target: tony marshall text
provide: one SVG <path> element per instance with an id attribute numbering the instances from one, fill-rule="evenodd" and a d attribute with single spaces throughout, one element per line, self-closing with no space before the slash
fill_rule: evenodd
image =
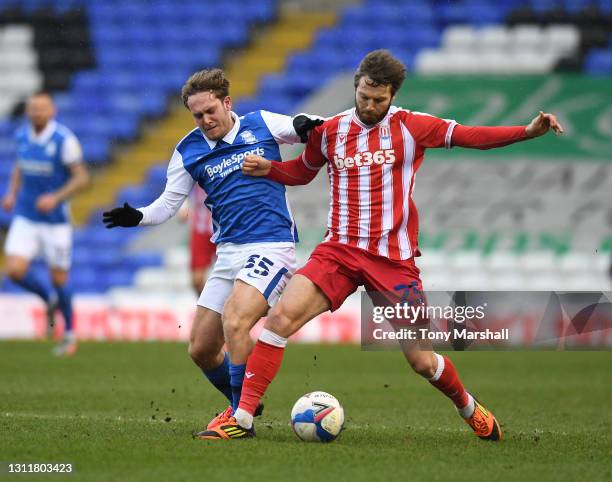
<path id="1" fill-rule="evenodd" d="M 378 328 L 373 330 L 372 334 L 374 339 L 379 340 L 422 340 L 441 341 L 448 342 L 452 340 L 509 340 L 509 329 L 506 328 L 495 331 L 488 329 L 477 331 L 470 331 L 466 328 L 456 328 L 451 331 L 430 331 L 426 328 L 403 328 L 396 331 L 388 331 L 382 328 Z"/>

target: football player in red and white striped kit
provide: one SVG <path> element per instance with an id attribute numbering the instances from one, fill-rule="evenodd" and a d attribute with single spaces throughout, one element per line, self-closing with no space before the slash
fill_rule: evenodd
<path id="1" fill-rule="evenodd" d="M 248 156 L 243 165 L 243 173 L 266 177 L 287 185 L 299 185 L 309 183 L 326 164 L 330 182 L 331 201 L 326 239 L 316 247 L 305 266 L 298 270 L 287 286 L 279 303 L 270 311 L 264 328 L 248 360 L 239 408 L 232 423 L 246 429 L 251 428 L 255 408 L 280 367 L 287 338 L 320 313 L 338 308 L 349 295 L 362 285 L 371 293 L 394 293 L 399 286 L 416 286 L 421 293 L 422 287 L 414 257 L 420 255 L 417 245 L 418 215 L 412 196 L 415 174 L 423 160 L 425 149 L 456 146 L 483 149 L 499 147 L 543 135 L 551 129 L 558 134 L 564 132 L 554 115 L 541 112 L 526 126 L 500 127 L 470 127 L 448 120 L 394 106 L 392 102 L 405 77 L 405 67 L 386 50 L 378 50 L 370 53 L 363 59 L 355 75 L 355 107 L 331 118 L 311 132 L 305 151 L 297 159 L 281 163 L 269 161 L 257 156 Z M 414 370 L 452 400 L 459 413 L 481 439 L 501 440 L 502 432 L 494 416 L 466 391 L 450 359 L 435 353 L 429 343 L 420 343 L 415 349 L 402 345 L 405 357 Z"/>
<path id="2" fill-rule="evenodd" d="M 203 290 L 207 271 L 211 265 L 215 257 L 216 247 L 210 240 L 214 230 L 211 211 L 204 204 L 206 198 L 206 194 L 200 186 L 194 186 L 189 199 L 188 206 L 183 205 L 185 209 L 181 214 L 182 218 L 189 221 L 190 227 L 189 243 L 190 247 L 190 266 L 192 287 L 198 297 Z"/>

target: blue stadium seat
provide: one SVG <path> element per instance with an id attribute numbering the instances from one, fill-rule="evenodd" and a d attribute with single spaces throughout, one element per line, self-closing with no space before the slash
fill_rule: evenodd
<path id="1" fill-rule="evenodd" d="M 8 159 L 13 158 L 15 154 L 15 150 L 16 146 L 12 136 L 4 138 L 0 138 L 0 159 L 4 158 Z"/>
<path id="2" fill-rule="evenodd" d="M 17 123 L 16 123 L 10 119 L 6 118 L 0 118 L 0 138 L 7 137 L 12 137 L 17 129 L 18 127 Z"/>
<path id="3" fill-rule="evenodd" d="M 506 10 L 494 3 L 480 1 L 478 2 L 469 3 L 466 7 L 467 12 L 470 23 L 474 25 L 479 25 L 496 24 L 502 22 L 506 14 Z"/>
<path id="4" fill-rule="evenodd" d="M 143 8 L 142 3 L 134 2 L 121 2 L 115 9 L 116 12 L 120 13 L 123 18 L 128 19 L 130 24 L 136 20 L 142 25 L 150 25 L 153 20 L 158 16 L 158 12 L 156 8 Z"/>
<path id="5" fill-rule="evenodd" d="M 547 12 L 556 8 L 560 8 L 563 6 L 563 2 L 560 0 L 539 0 L 534 2 L 531 2 L 531 6 L 534 11 L 540 13 Z"/>
<path id="6" fill-rule="evenodd" d="M 433 9 L 427 4 L 418 5 L 411 2 L 399 6 L 399 14 L 398 16 L 402 22 L 406 22 L 407 24 L 432 25 L 435 23 L 435 15 Z"/>
<path id="7" fill-rule="evenodd" d="M 10 176 L 12 172 L 14 166 L 13 155 L 0 158 L 0 181 L 3 185 L 7 183 Z M 2 193 L 5 191 L 0 191 Z"/>
<path id="8" fill-rule="evenodd" d="M 275 6 L 273 1 L 259 1 L 257 2 L 250 2 L 246 4 L 245 13 L 247 17 L 255 20 L 259 22 L 268 22 L 272 20 L 276 15 L 276 11 Z"/>
<path id="9" fill-rule="evenodd" d="M 594 4 L 594 2 L 590 0 L 565 0 L 562 2 L 564 7 L 568 12 L 575 13 L 579 12 L 585 8 Z"/>
<path id="10" fill-rule="evenodd" d="M 340 23 L 344 25 L 354 25 L 359 24 L 363 22 L 365 16 L 363 8 L 360 6 L 352 6 L 344 9 L 341 16 Z"/>
<path id="11" fill-rule="evenodd" d="M 121 46 L 125 37 L 125 31 L 117 24 L 113 18 L 105 22 L 101 22 L 94 26 L 91 31 L 95 46 L 98 50 L 98 56 L 108 47 L 113 48 L 111 47 Z"/>
<path id="12" fill-rule="evenodd" d="M 23 0 L 20 2 L 20 8 L 26 13 L 30 14 L 36 11 L 44 8 L 48 8 L 52 7 L 53 0 Z"/>
<path id="13" fill-rule="evenodd" d="M 603 12 L 604 12 L 608 14 L 612 13 L 612 2 L 609 0 L 599 0 L 598 3 L 599 9 Z"/>
<path id="14" fill-rule="evenodd" d="M 593 49 L 587 56 L 585 62 L 585 71 L 591 74 L 608 75 L 612 74 L 612 49 Z"/>
<path id="15" fill-rule="evenodd" d="M 74 246 L 72 254 L 72 264 L 75 269 L 86 268 L 90 268 L 95 265 L 95 260 L 97 253 L 91 250 L 87 245 L 83 245 L 80 243 L 74 242 Z"/>
<path id="16" fill-rule="evenodd" d="M 90 22 L 94 29 L 98 27 L 103 27 L 111 26 L 116 20 L 120 20 L 120 15 L 117 13 L 116 6 L 110 2 L 99 2 L 95 1 L 89 3 L 87 7 L 87 12 L 90 19 Z"/>
<path id="17" fill-rule="evenodd" d="M 83 154 L 86 162 L 93 164 L 106 163 L 110 157 L 110 145 L 108 141 L 104 139 L 101 139 L 95 136 L 80 136 L 80 140 L 83 151 Z"/>
<path id="18" fill-rule="evenodd" d="M 140 252 L 135 254 L 131 254 L 125 257 L 124 260 L 125 266 L 133 272 L 139 269 L 147 267 L 157 267 L 163 265 L 163 257 L 160 253 L 154 252 Z"/>
<path id="19" fill-rule="evenodd" d="M 86 230 L 87 234 L 86 236 L 87 242 L 93 249 L 118 249 L 126 243 L 134 234 L 137 229 L 128 230 L 116 229 L 107 229 L 103 226 L 101 221 L 102 217 L 100 213 L 97 213 L 97 215 L 88 229 Z"/>
<path id="20" fill-rule="evenodd" d="M 114 114 L 108 115 L 111 123 L 111 136 L 120 140 L 128 140 L 136 137 L 138 133 L 139 127 L 138 118 L 134 115 L 130 115 L 126 113 L 119 112 Z"/>
<path id="21" fill-rule="evenodd" d="M 449 3 L 447 4 L 438 4 L 436 14 L 439 22 L 445 25 L 456 23 L 470 23 L 471 21 L 469 10 L 462 4 L 453 4 Z"/>
<path id="22" fill-rule="evenodd" d="M 101 287 L 99 282 L 100 274 L 97 270 L 86 267 L 75 266 L 70 273 L 70 281 L 75 293 L 98 293 L 106 291 L 106 286 Z"/>
<path id="23" fill-rule="evenodd" d="M 155 192 L 146 185 L 141 185 L 137 186 L 132 186 L 124 188 L 117 193 L 117 200 L 120 202 L 127 202 L 133 206 L 144 206 L 149 204 L 157 198 L 161 192 Z"/>
<path id="24" fill-rule="evenodd" d="M 154 167 L 149 170 L 147 177 L 147 183 L 157 186 L 165 186 L 167 173 L 167 164 L 165 163 Z"/>
<path id="25" fill-rule="evenodd" d="M 319 32 L 315 37 L 313 42 L 313 46 L 310 51 L 312 53 L 322 50 L 333 48 L 338 48 L 344 45 L 343 37 L 343 27 L 339 27 L 336 29 L 324 29 Z M 306 52 L 305 55 L 309 55 Z"/>
<path id="26" fill-rule="evenodd" d="M 100 250 L 96 250 L 95 254 L 92 258 L 92 267 L 99 269 L 114 269 L 123 266 L 124 257 L 120 253 L 113 249 L 102 249 Z"/>
<path id="27" fill-rule="evenodd" d="M 105 286 L 107 290 L 112 287 L 128 286 L 133 283 L 134 274 L 132 270 L 128 268 L 129 269 L 114 269 L 106 270 L 101 273 L 103 273 L 98 282 L 101 288 Z"/>
<path id="28" fill-rule="evenodd" d="M 242 98 L 237 102 L 235 111 L 240 115 L 243 115 L 253 111 L 264 109 L 270 111 L 288 115 L 292 113 L 296 102 L 288 96 L 284 95 L 279 95 L 274 98 L 267 98 L 264 100 L 262 96 L 258 96 L 249 98 Z"/>

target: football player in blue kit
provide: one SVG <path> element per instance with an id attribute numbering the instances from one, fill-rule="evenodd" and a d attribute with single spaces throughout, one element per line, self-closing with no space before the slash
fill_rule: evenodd
<path id="1" fill-rule="evenodd" d="M 207 193 L 205 204 L 212 213 L 214 232 L 211 239 L 217 246 L 217 260 L 198 300 L 189 343 L 189 354 L 213 385 L 229 399 L 230 405 L 207 425 L 216 425 L 232 415 L 238 404 L 247 360 L 253 345 L 249 332 L 254 325 L 276 302 L 296 268 L 295 247 L 297 232 L 283 184 L 243 175 L 241 169 L 243 158 L 251 153 L 280 160 L 279 144 L 305 142 L 309 130 L 323 121 L 300 114 L 294 118 L 261 110 L 240 117 L 233 112 L 228 80 L 220 68 L 195 72 L 182 88 L 182 102 L 191 113 L 197 127 L 187 134 L 176 146 L 168 167 L 166 187 L 161 196 L 148 206 L 137 209 L 127 204 L 102 214 L 106 227 L 162 224 L 176 213 L 196 182 Z M 222 350 L 225 342 L 229 353 Z M 248 435 L 236 433 L 236 437 Z"/>
<path id="2" fill-rule="evenodd" d="M 17 158 L 7 192 L 2 200 L 2 207 L 8 211 L 14 209 L 14 216 L 9 229 L 5 245 L 7 272 L 11 280 L 43 299 L 47 306 L 48 324 L 53 327 L 55 310 L 59 308 L 65 321 L 64 339 L 54 350 L 55 355 L 72 355 L 77 347 L 72 325 L 72 294 L 67 284 L 71 261 L 72 231 L 67 200 L 76 192 L 85 187 L 90 180 L 83 161 L 81 147 L 75 135 L 66 127 L 54 120 L 55 109 L 52 97 L 47 93 L 42 92 L 33 95 L 27 102 L 26 111 L 29 123 L 18 130 L 16 134 Z M 31 260 L 39 254 L 43 255 L 50 271 L 53 290 L 49 290 L 30 268 Z"/>

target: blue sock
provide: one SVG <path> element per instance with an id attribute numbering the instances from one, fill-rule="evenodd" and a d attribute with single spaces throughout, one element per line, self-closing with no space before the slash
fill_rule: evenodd
<path id="1" fill-rule="evenodd" d="M 246 364 L 235 365 L 230 363 L 229 369 L 232 397 L 232 406 L 234 413 L 237 409 L 240 401 L 241 393 L 246 366 Z"/>
<path id="2" fill-rule="evenodd" d="M 38 295 L 47 303 L 48 303 L 50 296 L 50 292 L 44 284 L 36 275 L 35 270 L 29 269 L 23 279 L 16 281 L 15 282 L 22 287 L 28 291 Z"/>
<path id="3" fill-rule="evenodd" d="M 231 403 L 232 401 L 232 392 L 230 384 L 229 361 L 228 353 L 225 353 L 224 360 L 217 368 L 210 370 L 201 370 L 208 379 Z"/>
<path id="4" fill-rule="evenodd" d="M 58 307 L 62 314 L 64 318 L 65 322 L 65 333 L 68 334 L 72 332 L 73 326 L 72 292 L 67 285 L 61 286 L 54 286 L 58 297 Z"/>

